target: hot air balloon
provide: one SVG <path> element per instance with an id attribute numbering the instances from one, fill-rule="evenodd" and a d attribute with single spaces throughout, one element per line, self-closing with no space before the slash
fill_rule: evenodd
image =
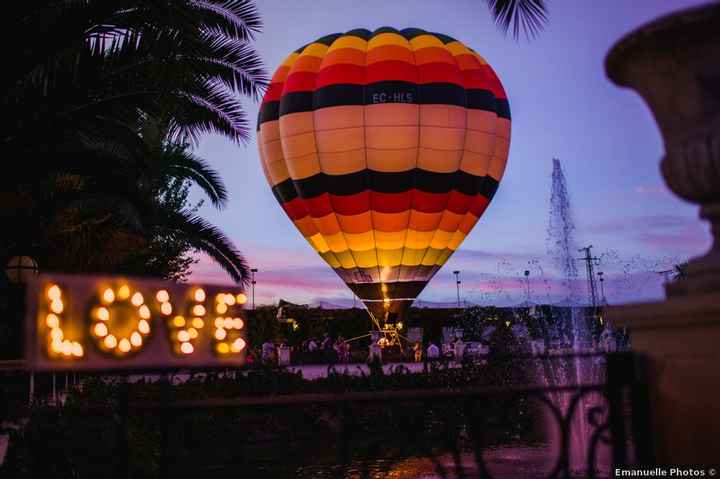
<path id="1" fill-rule="evenodd" d="M 372 31 L 361 29 L 325 36 L 291 53 L 275 71 L 259 112 L 257 138 L 263 170 L 278 202 L 303 236 L 364 303 L 374 321 L 396 321 L 468 235 L 493 198 L 506 165 L 510 139 L 510 114 L 507 96 L 495 72 L 478 53 L 449 36 L 413 28 L 399 30 L 385 27 Z"/>

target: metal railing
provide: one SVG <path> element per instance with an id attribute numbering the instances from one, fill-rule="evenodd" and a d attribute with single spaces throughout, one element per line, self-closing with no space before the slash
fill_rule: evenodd
<path id="1" fill-rule="evenodd" d="M 218 470 L 242 471 L 241 477 L 261 477 L 268 450 L 296 460 L 297 465 L 320 464 L 325 476 L 316 471 L 300 477 L 373 477 L 372 460 L 381 458 L 386 465 L 411 457 L 428 460 L 436 477 L 442 478 L 543 477 L 554 478 L 607 476 L 613 467 L 654 464 L 647 397 L 639 358 L 631 353 L 613 353 L 608 355 L 589 354 L 533 356 L 538 362 L 577 358 L 603 359 L 605 372 L 603 380 L 587 384 L 510 385 L 451 388 L 412 389 L 338 393 L 272 395 L 257 397 L 178 397 L 170 382 L 163 382 L 159 394 L 149 399 L 134 398 L 132 386 L 126 382 L 120 384 L 118 400 L 113 407 L 101 404 L 81 406 L 88 417 L 112 411 L 116 427 L 114 477 L 131 477 L 130 460 L 137 451 L 129 434 L 129 422 L 141 418 L 157 421 L 159 431 L 157 457 L 159 478 L 206 471 L 212 462 Z M 530 430 L 556 431 L 545 438 L 553 448 L 540 449 L 544 456 L 531 476 L 509 476 L 497 467 L 491 454 L 506 442 L 508 430 L 518 421 L 527 421 Z M 192 435 L 192 430 L 183 425 L 183 418 L 206 413 L 230 416 L 239 430 L 231 458 L 197 460 L 183 442 Z M 323 419 L 324 426 L 297 427 L 304 416 Z M 310 458 L 304 457 L 309 443 L 317 449 Z M 427 367 L 424 374 L 432 374 L 432 367 Z M 583 431 L 577 430 L 580 423 L 586 425 Z M 577 441 L 580 432 L 586 436 Z"/>

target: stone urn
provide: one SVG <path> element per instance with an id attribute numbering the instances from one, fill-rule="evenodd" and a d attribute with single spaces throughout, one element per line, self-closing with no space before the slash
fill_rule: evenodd
<path id="1" fill-rule="evenodd" d="M 611 50 L 605 60 L 608 77 L 618 85 L 631 88 L 641 95 L 654 115 L 664 142 L 665 153 L 660 163 L 662 174 L 669 188 L 681 198 L 699 205 L 701 217 L 710 222 L 714 242 L 709 252 L 690 261 L 684 277 L 665 286 L 668 300 L 652 303 L 616 306 L 608 309 L 606 317 L 614 326 L 625 327 L 630 331 L 633 350 L 645 359 L 656 455 L 659 462 L 666 463 L 704 465 L 716 464 L 720 458 L 720 324 L 720 3 L 712 3 L 663 17 L 640 28 L 620 40 Z"/>
<path id="2" fill-rule="evenodd" d="M 662 174 L 669 188 L 680 197 L 700 205 L 700 216 L 710 222 L 715 243 L 707 254 L 690 262 L 684 279 L 669 285 L 668 295 L 715 291 L 720 294 L 720 4 L 713 3 L 660 18 L 627 35 L 612 48 L 606 59 L 606 68 L 609 78 L 618 85 L 631 88 L 641 95 L 651 110 L 658 125 L 664 141 L 665 155 L 661 162 Z"/>

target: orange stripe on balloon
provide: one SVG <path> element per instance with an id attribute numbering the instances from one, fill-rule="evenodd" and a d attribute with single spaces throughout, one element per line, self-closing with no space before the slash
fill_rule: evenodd
<path id="1" fill-rule="evenodd" d="M 411 64 L 415 63 L 414 57 L 411 50 L 406 47 L 397 45 L 381 45 L 368 51 L 365 63 L 368 65 L 379 62 L 392 60 L 405 62 Z"/>

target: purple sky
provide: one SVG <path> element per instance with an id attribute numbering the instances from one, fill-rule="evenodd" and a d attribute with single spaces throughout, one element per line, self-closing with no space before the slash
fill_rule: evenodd
<path id="1" fill-rule="evenodd" d="M 701 3 L 697 0 L 623 0 L 605 1 L 551 0 L 549 24 L 537 39 L 515 41 L 497 31 L 482 0 L 448 1 L 318 1 L 274 0 L 258 2 L 266 28 L 255 43 L 271 73 L 289 52 L 325 34 L 361 27 L 372 29 L 386 25 L 401 28 L 413 26 L 449 34 L 478 51 L 493 66 L 508 93 L 513 117 L 513 131 L 507 170 L 493 202 L 465 242 L 423 292 L 421 301 L 455 301 L 453 270 L 462 270 L 464 300 L 485 304 L 511 304 L 526 300 L 522 271 L 530 268 L 533 301 L 552 301 L 566 296 L 551 260 L 545 257 L 552 157 L 560 158 L 567 177 L 576 226 L 577 245 L 593 244 L 595 253 L 602 256 L 609 302 L 661 298 L 661 277 L 654 272 L 706 251 L 711 241 L 707 226 L 697 219 L 697 209 L 669 193 L 660 176 L 661 137 L 648 109 L 636 93 L 613 86 L 605 76 L 602 62 L 611 46 L 628 31 L 660 15 Z M 275 303 L 279 297 L 295 302 L 327 301 L 339 304 L 353 301 L 350 291 L 301 237 L 274 199 L 261 170 L 254 140 L 241 148 L 219 137 L 206 137 L 198 151 L 220 171 L 232 195 L 228 206 L 222 213 L 204 206 L 200 213 L 223 229 L 235 241 L 250 263 L 258 268 L 257 303 Z M 212 282 L 228 282 L 227 277 L 204 257 L 194 270 L 194 279 Z M 249 117 L 255 119 L 259 105 L 245 101 Z"/>

